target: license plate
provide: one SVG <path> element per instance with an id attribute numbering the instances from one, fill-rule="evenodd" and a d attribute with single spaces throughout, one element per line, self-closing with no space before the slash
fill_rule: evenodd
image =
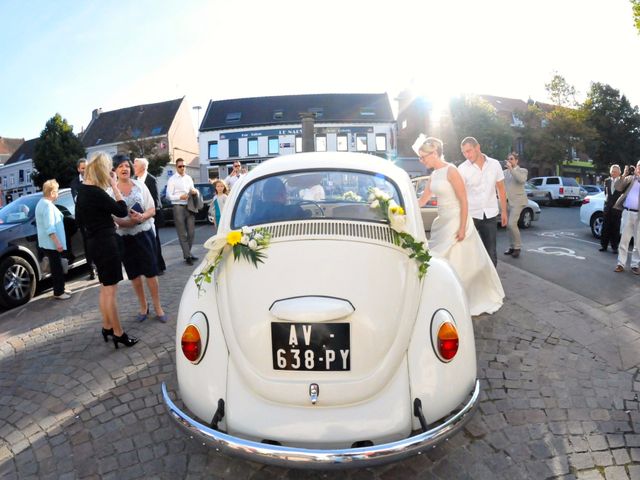
<path id="1" fill-rule="evenodd" d="M 315 323 L 311 324 L 301 323 L 271 322 L 273 369 L 278 370 L 323 371 L 350 371 L 350 323 Z"/>

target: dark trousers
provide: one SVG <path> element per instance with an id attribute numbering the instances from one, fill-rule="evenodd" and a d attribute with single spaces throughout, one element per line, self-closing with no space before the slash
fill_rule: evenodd
<path id="1" fill-rule="evenodd" d="M 488 218 L 485 215 L 483 219 L 473 218 L 474 224 L 485 247 L 495 267 L 497 264 L 496 240 L 497 222 L 497 216 Z"/>
<path id="2" fill-rule="evenodd" d="M 159 237 L 159 229 L 156 224 L 155 227 L 155 234 L 156 244 L 157 258 L 157 262 L 158 270 L 161 271 L 165 271 L 166 269 L 166 265 L 162 255 L 161 249 L 161 245 Z"/>
<path id="3" fill-rule="evenodd" d="M 176 228 L 177 234 L 182 250 L 184 259 L 189 259 L 191 256 L 191 249 L 193 244 L 195 229 L 195 215 L 189 211 L 185 205 L 173 205 L 174 224 Z"/>
<path id="4" fill-rule="evenodd" d="M 85 255 L 87 264 L 91 269 L 95 268 L 95 266 L 92 258 L 89 252 L 89 250 L 87 246 L 87 236 L 85 228 L 83 226 L 79 226 L 82 238 Z"/>
<path id="5" fill-rule="evenodd" d="M 621 218 L 622 212 L 614 208 L 610 208 L 604 212 L 603 221 L 603 227 L 601 235 L 601 247 L 606 248 L 610 243 L 612 250 L 617 250 L 618 248 L 621 236 L 620 230 Z"/>
<path id="6" fill-rule="evenodd" d="M 64 273 L 61 260 L 61 254 L 56 250 L 43 249 L 44 254 L 48 257 L 53 283 L 53 287 L 54 295 L 56 296 L 63 295 L 65 287 L 65 282 Z"/>

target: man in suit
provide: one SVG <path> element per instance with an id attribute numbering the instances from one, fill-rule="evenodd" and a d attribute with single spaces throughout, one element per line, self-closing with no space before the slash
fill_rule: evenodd
<path id="1" fill-rule="evenodd" d="M 84 181 L 84 173 L 86 166 L 86 158 L 80 158 L 77 162 L 76 166 L 78 175 L 73 178 L 70 183 L 70 186 L 74 202 L 75 202 L 77 195 L 79 187 Z"/>
<path id="2" fill-rule="evenodd" d="M 621 171 L 619 165 L 615 164 L 610 167 L 610 177 L 606 179 L 604 183 L 605 199 L 603 214 L 603 226 L 601 234 L 601 247 L 598 251 L 605 252 L 610 243 L 613 254 L 618 254 L 618 247 L 620 240 L 620 227 L 622 211 L 614 208 L 613 207 L 622 193 L 616 190 L 615 186 L 620 179 Z"/>
<path id="3" fill-rule="evenodd" d="M 76 165 L 78 175 L 77 175 L 71 180 L 70 185 L 73 200 L 76 201 L 79 188 L 84 182 L 84 174 L 87 162 L 86 158 L 79 158 Z M 86 232 L 83 226 L 79 224 L 79 227 L 83 241 L 85 255 L 87 263 L 90 268 L 89 279 L 93 281 L 96 277 L 96 268 L 88 252 L 86 238 Z"/>
<path id="4" fill-rule="evenodd" d="M 518 166 L 519 158 L 517 153 L 513 152 L 508 157 L 505 163 L 504 180 L 508 205 L 508 218 L 507 229 L 510 242 L 510 248 L 503 254 L 510 255 L 514 258 L 520 257 L 521 249 L 521 237 L 518 224 L 522 210 L 527 204 L 527 198 L 524 187 L 528 174 L 527 170 Z"/>
<path id="5" fill-rule="evenodd" d="M 626 165 L 621 178 L 615 185 L 616 190 L 622 192 L 615 204 L 614 207 L 622 212 L 621 225 L 621 236 L 619 246 L 619 252 L 615 272 L 623 272 L 627 262 L 629 245 L 632 238 L 634 239 L 634 247 L 631 253 L 631 270 L 635 275 L 640 275 L 640 256 L 639 252 L 640 234 L 640 221 L 638 212 L 640 208 L 640 161 L 638 161 L 636 167 Z"/>
<path id="6" fill-rule="evenodd" d="M 156 221 L 161 213 L 161 205 L 156 177 L 148 173 L 148 160 L 145 158 L 136 158 L 134 161 L 134 172 L 138 180 L 142 181 L 147 187 L 154 201 L 156 212 L 154 221 L 155 219 Z M 166 269 L 166 265 L 161 252 L 161 244 L 159 238 L 158 224 L 154 224 L 156 241 L 157 252 L 158 274 L 163 275 Z"/>

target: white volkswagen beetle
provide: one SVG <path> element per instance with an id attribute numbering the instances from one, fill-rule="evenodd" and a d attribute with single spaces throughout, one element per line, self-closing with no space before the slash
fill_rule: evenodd
<path id="1" fill-rule="evenodd" d="M 264 463 L 305 468 L 339 468 L 383 464 L 422 452 L 458 432 L 472 418 L 479 396 L 473 328 L 464 292 L 447 262 L 425 255 L 426 240 L 416 196 L 408 175 L 390 162 L 368 154 L 322 152 L 284 156 L 262 163 L 236 183 L 224 208 L 218 234 L 205 245 L 212 250 L 185 287 L 177 319 L 176 360 L 179 397 L 187 409 L 177 407 L 163 383 L 163 399 L 172 418 L 191 436 L 225 453 Z"/>

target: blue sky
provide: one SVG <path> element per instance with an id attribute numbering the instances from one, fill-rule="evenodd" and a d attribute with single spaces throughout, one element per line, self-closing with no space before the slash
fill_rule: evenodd
<path id="1" fill-rule="evenodd" d="M 321 2 L 237 0 L 129 1 L 63 1 L 0 0 L 0 60 L 0 136 L 30 138 L 38 136 L 46 121 L 57 112 L 67 119 L 77 132 L 88 124 L 93 108 L 108 110 L 184 97 L 191 106 L 202 105 L 201 115 L 210 99 L 322 92 L 388 92 L 392 99 L 404 87 L 411 85 L 419 92 L 443 98 L 460 92 L 481 93 L 525 99 L 547 100 L 544 85 L 556 70 L 577 88 L 583 98 L 592 81 L 608 83 L 628 96 L 634 105 L 640 104 L 640 38 L 634 29 L 628 0 L 438 0 L 380 2 L 331 0 Z"/>

